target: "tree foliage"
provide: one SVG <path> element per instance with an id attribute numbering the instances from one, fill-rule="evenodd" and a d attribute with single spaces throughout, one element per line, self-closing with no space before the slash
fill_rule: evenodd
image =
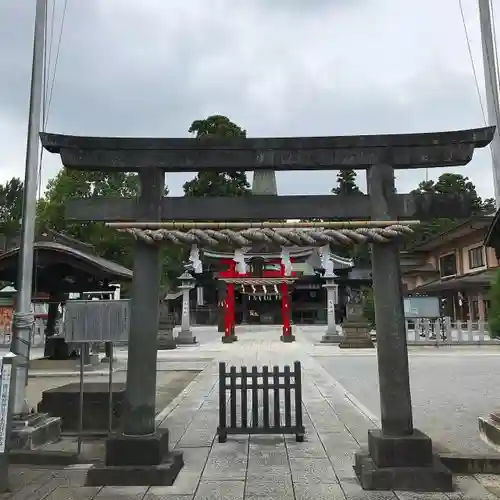
<path id="1" fill-rule="evenodd" d="M 490 285 L 489 294 L 489 298 L 490 304 L 488 312 L 488 321 L 489 329 L 491 337 L 497 338 L 500 337 L 500 270 L 498 270 L 495 277 Z"/>
<path id="2" fill-rule="evenodd" d="M 496 202 L 494 198 L 488 198 L 483 200 L 482 205 L 482 209 L 485 214 L 490 214 L 495 212 L 496 210 Z"/>
<path id="3" fill-rule="evenodd" d="M 20 223 L 22 216 L 23 192 L 23 182 L 18 178 L 15 177 L 0 186 L 0 234 L 6 237 L 7 239 L 12 238 L 18 235 L 20 230 Z"/>
<path id="4" fill-rule="evenodd" d="M 122 197 L 136 197 L 139 193 L 139 183 L 137 175 L 121 172 L 109 174 L 101 172 L 78 171 L 63 169 L 55 177 L 48 182 L 44 198 L 39 202 L 38 213 L 38 219 L 40 223 L 54 230 L 65 233 L 77 239 L 94 245 L 98 254 L 104 258 L 117 262 L 128 267 L 133 264 L 132 241 L 125 235 L 107 227 L 104 223 L 91 221 L 85 222 L 73 222 L 66 219 L 65 210 L 66 202 L 70 199 L 81 198 L 85 199 L 99 197 L 117 198 Z"/>
<path id="5" fill-rule="evenodd" d="M 488 199 L 483 203 L 477 192 L 475 185 L 466 177 L 460 174 L 450 173 L 443 173 L 436 181 L 428 180 L 420 182 L 417 188 L 411 193 L 427 194 L 468 194 L 472 199 L 472 211 L 470 216 L 479 215 L 491 210 L 492 199 Z M 416 229 L 413 237 L 407 242 L 411 246 L 416 245 L 437 234 L 451 229 L 457 224 L 457 220 L 453 219 L 435 219 L 431 221 L 427 221 Z"/>
<path id="6" fill-rule="evenodd" d="M 101 222 L 74 222 L 66 219 L 65 210 L 66 203 L 68 199 L 82 198 L 86 199 L 98 197 L 118 198 L 122 197 L 133 198 L 139 196 L 140 186 L 137 174 L 120 172 L 110 174 L 102 172 L 77 171 L 62 169 L 57 176 L 48 182 L 44 198 L 40 200 L 38 207 L 38 220 L 41 225 L 62 232 L 79 240 L 94 245 L 97 254 L 104 258 L 114 261 L 129 268 L 133 268 L 134 241 L 130 236 L 107 227 Z M 182 271 L 182 257 L 180 247 L 171 247 L 164 250 L 164 271 L 162 275 L 163 282 L 174 280 Z M 165 196 L 169 190 L 165 188 Z"/>
<path id="7" fill-rule="evenodd" d="M 356 182 L 357 174 L 355 170 L 349 170 L 342 170 L 338 171 L 336 179 L 336 186 L 330 190 L 333 195 L 349 196 L 363 194 Z M 353 258 L 357 265 L 364 265 L 370 262 L 370 250 L 368 244 L 356 247 L 348 248 L 343 246 L 339 247 L 334 250 L 337 255 L 350 258 Z"/>
<path id="8" fill-rule="evenodd" d="M 357 173 L 353 170 L 342 170 L 337 173 L 337 183 L 336 187 L 332 188 L 331 193 L 337 195 L 343 195 L 362 194 L 356 182 Z"/>
<path id="9" fill-rule="evenodd" d="M 218 196 L 242 196 L 250 194 L 250 188 L 245 171 L 226 172 L 202 171 L 198 173 L 194 179 L 185 183 L 183 187 L 186 196 L 194 196 L 198 197 L 205 196 L 213 197 Z M 246 137 L 246 131 L 234 123 L 227 117 L 220 115 L 212 115 L 203 120 L 195 120 L 191 125 L 189 129 L 189 133 L 195 134 L 196 138 L 206 140 L 210 140 L 210 138 L 227 138 Z"/>

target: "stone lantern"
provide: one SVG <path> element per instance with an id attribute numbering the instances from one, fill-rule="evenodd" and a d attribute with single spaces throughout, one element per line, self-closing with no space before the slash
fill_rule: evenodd
<path id="1" fill-rule="evenodd" d="M 322 286 L 326 289 L 327 307 L 327 329 L 320 343 L 338 343 L 342 340 L 342 336 L 338 333 L 337 329 L 335 311 L 335 306 L 338 302 L 338 285 L 335 281 L 337 275 L 331 271 L 324 276 L 325 280 L 325 284 Z"/>
<path id="2" fill-rule="evenodd" d="M 179 335 L 177 337 L 177 344 L 184 345 L 196 344 L 196 338 L 193 337 L 190 322 L 190 292 L 195 286 L 196 279 L 191 274 L 186 271 L 178 278 L 181 284 L 178 288 L 182 291 L 182 305 L 181 328 Z"/>

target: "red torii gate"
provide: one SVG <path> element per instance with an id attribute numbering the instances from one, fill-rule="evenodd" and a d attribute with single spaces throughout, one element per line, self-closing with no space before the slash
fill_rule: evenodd
<path id="1" fill-rule="evenodd" d="M 237 284 L 244 285 L 275 285 L 279 284 L 280 288 L 282 306 L 283 334 L 280 339 L 284 342 L 293 342 L 296 338 L 292 335 L 291 320 L 291 315 L 290 286 L 298 277 L 297 272 L 292 271 L 290 275 L 286 275 L 285 266 L 280 259 L 269 259 L 266 263 L 275 264 L 279 264 L 281 270 L 263 270 L 262 276 L 257 276 L 253 273 L 239 273 L 237 270 L 237 262 L 233 259 L 224 259 L 221 263 L 227 267 L 227 269 L 219 273 L 219 279 L 227 283 L 227 291 L 226 298 L 224 302 L 224 333 L 223 342 L 228 343 L 238 340 L 234 334 L 235 320 L 235 293 Z M 293 264 L 294 259 L 290 258 Z"/>

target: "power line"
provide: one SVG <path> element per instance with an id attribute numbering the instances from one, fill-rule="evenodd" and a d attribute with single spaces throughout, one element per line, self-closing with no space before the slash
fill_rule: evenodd
<path id="1" fill-rule="evenodd" d="M 487 50 L 483 51 L 486 57 L 488 70 L 490 71 L 486 71 L 487 76 L 485 78 L 489 79 L 490 86 L 495 94 L 498 94 L 498 89 L 497 85 L 498 79 L 498 70 L 495 63 L 497 59 L 497 53 L 496 44 L 494 36 L 495 30 L 495 25 L 493 16 L 493 12 L 491 10 L 491 0 L 489 0 L 490 9 L 491 15 L 492 35 L 493 41 L 493 61 L 491 60 L 489 51 Z M 496 105 L 495 107 L 494 114 L 495 121 L 494 126 L 500 124 L 500 117 L 499 112 Z M 495 68 L 496 74 L 491 71 L 491 68 Z M 489 116 L 490 120 L 494 117 L 490 117 Z"/>
<path id="2" fill-rule="evenodd" d="M 53 0 L 50 17 L 47 8 L 45 20 L 45 37 L 44 44 L 45 48 L 44 67 L 44 80 L 42 94 L 42 131 L 46 131 L 55 84 L 62 41 L 67 10 L 68 0 L 64 0 L 62 12 L 59 32 L 55 54 L 54 66 L 51 73 L 51 66 L 54 43 L 56 0 Z M 44 149 L 41 147 L 38 169 L 38 189 L 37 198 L 41 199 L 41 181 Z M 50 30 L 48 29 L 50 24 Z"/>
<path id="3" fill-rule="evenodd" d="M 47 110 L 46 122 L 48 120 L 48 115 L 50 110 L 56 78 L 57 71 L 62 42 L 68 3 L 68 0 L 64 0 L 63 10 L 62 11 L 60 27 L 55 56 L 53 72 L 52 79 L 48 96 Z M 45 121 L 44 128 L 47 126 Z M 56 1 L 54 0 L 54 5 Z"/>
<path id="4" fill-rule="evenodd" d="M 482 97 L 480 84 L 477 75 L 476 64 L 475 66 L 474 60 L 469 34 L 465 17 L 462 0 L 458 0 L 461 16 L 463 26 L 471 65 L 475 82 L 476 91 L 478 96 L 482 114 L 485 126 L 487 124 L 487 120 Z"/>

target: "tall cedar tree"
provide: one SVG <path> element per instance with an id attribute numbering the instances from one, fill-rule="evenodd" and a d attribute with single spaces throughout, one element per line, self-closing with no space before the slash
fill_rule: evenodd
<path id="1" fill-rule="evenodd" d="M 204 171 L 198 173 L 196 177 L 190 181 L 186 182 L 183 187 L 185 196 L 194 196 L 199 197 L 206 196 L 210 197 L 221 196 L 244 196 L 250 194 L 250 186 L 245 172 L 224 172 Z M 195 134 L 196 138 L 203 140 L 210 140 L 210 138 L 230 138 L 235 137 L 246 138 L 246 132 L 227 117 L 220 115 L 212 115 L 203 120 L 197 120 L 192 123 L 189 129 L 189 133 Z"/>
<path id="2" fill-rule="evenodd" d="M 363 194 L 356 182 L 357 173 L 353 170 L 342 170 L 337 173 L 337 186 L 331 189 L 331 193 L 335 195 L 348 196 Z M 370 262 L 370 252 L 368 244 L 351 248 L 340 247 L 334 250 L 339 255 L 346 257 L 350 257 L 354 259 L 358 265 L 368 265 Z"/>
<path id="3" fill-rule="evenodd" d="M 21 227 L 20 223 L 22 216 L 23 190 L 23 182 L 18 178 L 13 178 L 0 186 L 0 234 L 7 240 L 17 236 L 19 233 Z"/>
<path id="4" fill-rule="evenodd" d="M 359 188 L 356 183 L 356 179 L 357 175 L 354 170 L 340 170 L 337 175 L 337 186 L 332 189 L 331 193 L 336 195 L 340 195 L 363 194 Z"/>

